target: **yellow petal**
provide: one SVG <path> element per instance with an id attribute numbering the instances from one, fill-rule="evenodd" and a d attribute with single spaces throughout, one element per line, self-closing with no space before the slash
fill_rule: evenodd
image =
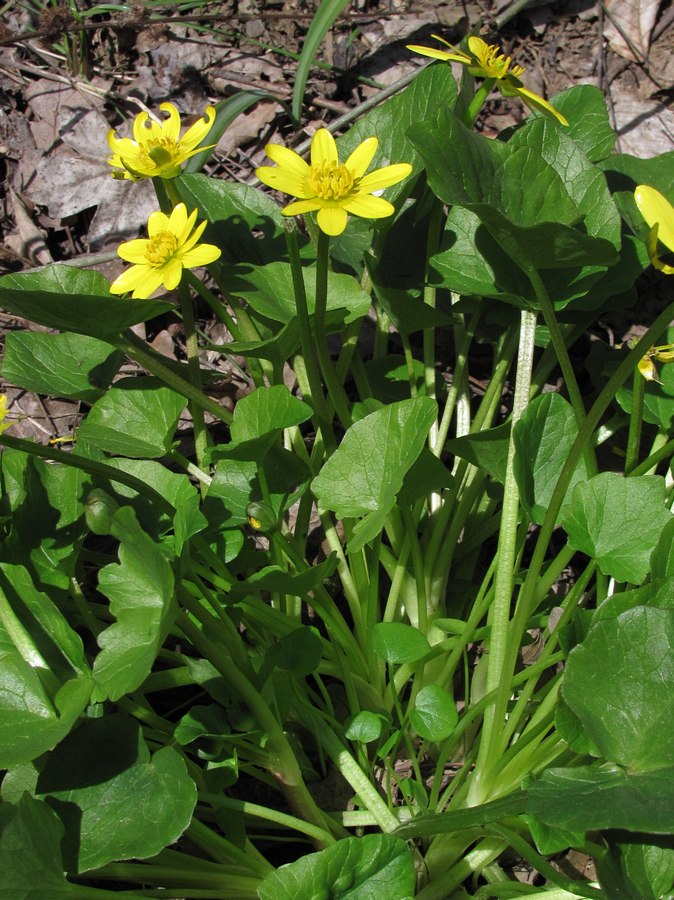
<path id="1" fill-rule="evenodd" d="M 350 155 L 346 161 L 345 166 L 353 175 L 355 179 L 360 178 L 366 171 L 375 155 L 378 145 L 378 139 L 375 137 L 370 137 L 361 143 Z"/>
<path id="2" fill-rule="evenodd" d="M 342 233 L 346 226 L 348 217 L 346 211 L 340 207 L 325 207 L 318 210 L 317 221 L 320 229 L 325 233 L 332 236 L 336 236 Z"/>
<path id="3" fill-rule="evenodd" d="M 294 151 L 282 145 L 276 144 L 268 144 L 265 148 L 266 155 L 275 163 L 296 176 L 300 179 L 306 179 L 309 172 L 309 166 L 307 162 Z"/>
<path id="4" fill-rule="evenodd" d="M 162 137 L 176 143 L 178 142 L 180 135 L 181 121 L 179 111 L 173 103 L 165 102 L 160 105 L 160 111 L 168 113 L 168 118 L 162 121 L 161 125 Z"/>
<path id="5" fill-rule="evenodd" d="M 406 45 L 406 49 L 421 55 L 446 62 L 453 61 L 463 64 L 468 64 L 471 60 L 462 54 L 449 52 L 435 48 L 426 47 L 421 45 Z"/>
<path id="6" fill-rule="evenodd" d="M 207 225 L 207 221 L 203 220 L 190 235 L 188 231 L 186 238 L 180 242 L 181 254 L 188 251 L 197 244 L 203 233 Z"/>
<path id="7" fill-rule="evenodd" d="M 674 252 L 674 207 L 659 191 L 647 185 L 639 185 L 635 190 L 634 197 L 640 212 L 651 229 L 657 224 L 658 228 L 657 237 L 668 249 Z"/>
<path id="8" fill-rule="evenodd" d="M 214 124 L 216 115 L 216 111 L 214 107 L 208 106 L 205 111 L 204 116 L 200 118 L 188 129 L 180 140 L 181 157 L 183 152 L 190 152 L 202 142 Z"/>
<path id="9" fill-rule="evenodd" d="M 324 163 L 338 163 L 338 154 L 334 138 L 330 132 L 325 128 L 321 128 L 314 134 L 311 144 L 311 166 L 321 167 Z"/>
<path id="10" fill-rule="evenodd" d="M 191 268 L 208 265 L 218 259 L 221 255 L 220 249 L 214 245 L 204 243 L 198 245 L 181 256 L 181 261 L 185 268 Z"/>
<path id="11" fill-rule="evenodd" d="M 642 357 L 637 365 L 638 370 L 645 380 L 661 383 L 657 370 L 649 355 Z"/>
<path id="12" fill-rule="evenodd" d="M 149 241 L 145 239 L 136 239 L 119 245 L 117 252 L 120 257 L 126 261 L 138 264 L 147 264 L 147 257 L 146 255 Z"/>
<path id="13" fill-rule="evenodd" d="M 393 214 L 395 210 L 394 206 L 389 202 L 380 197 L 376 197 L 366 194 L 359 194 L 345 201 L 343 205 L 345 210 L 350 213 L 366 218 L 382 218 L 387 217 Z"/>
<path id="14" fill-rule="evenodd" d="M 521 86 L 515 87 L 511 87 L 512 93 L 520 97 L 528 107 L 555 119 L 565 126 L 569 125 L 568 120 L 549 103 L 545 99 L 531 91 Z M 497 84 L 502 93 L 507 93 L 503 88 L 504 84 L 508 88 L 508 79 Z"/>
<path id="15" fill-rule="evenodd" d="M 311 196 L 311 192 L 308 186 L 306 177 L 303 178 L 288 170 L 279 166 L 274 167 L 262 166 L 255 170 L 256 175 L 261 182 L 284 193 L 306 199 Z"/>
<path id="16" fill-rule="evenodd" d="M 110 292 L 114 294 L 119 294 L 134 290 L 145 281 L 147 274 L 150 269 L 149 266 L 134 265 L 120 274 L 110 286 Z"/>
<path id="17" fill-rule="evenodd" d="M 371 193 L 391 185 L 397 183 L 407 177 L 412 171 L 412 166 L 407 163 L 398 163 L 378 169 L 369 174 L 364 176 L 358 183 L 358 192 Z"/>
<path id="18" fill-rule="evenodd" d="M 303 199 L 290 203 L 281 210 L 283 216 L 293 216 L 315 211 L 323 207 L 323 201 L 315 199 Z"/>
<path id="19" fill-rule="evenodd" d="M 180 243 L 184 232 L 187 237 L 192 229 L 197 213 L 196 209 L 188 220 L 187 210 L 184 203 L 179 203 L 173 209 L 168 219 L 166 229 L 176 236 Z"/>
<path id="20" fill-rule="evenodd" d="M 135 140 L 138 145 L 142 145 L 146 143 L 151 139 L 159 141 L 162 136 L 162 131 L 161 126 L 150 117 L 148 112 L 143 111 L 136 116 L 133 126 L 133 135 Z"/>
<path id="21" fill-rule="evenodd" d="M 183 265 L 178 259 L 173 258 L 161 267 L 161 270 L 157 270 L 161 275 L 161 281 L 167 290 L 172 290 L 176 288 L 180 282 L 183 270 Z"/>
<path id="22" fill-rule="evenodd" d="M 158 210 L 153 212 L 152 212 L 148 218 L 148 233 L 149 237 L 153 237 L 161 232 L 170 230 L 169 223 L 169 218 L 162 212 Z"/>

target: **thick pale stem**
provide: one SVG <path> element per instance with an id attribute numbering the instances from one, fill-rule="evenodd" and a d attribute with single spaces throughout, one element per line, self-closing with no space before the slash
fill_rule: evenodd
<path id="1" fill-rule="evenodd" d="M 520 318 L 520 339 L 508 454 L 503 506 L 498 547 L 498 561 L 495 579 L 495 593 L 489 616 L 490 632 L 486 692 L 497 690 L 497 702 L 485 712 L 477 762 L 469 794 L 469 805 L 476 805 L 488 798 L 489 784 L 489 771 L 493 763 L 494 743 L 504 719 L 510 691 L 509 680 L 504 682 L 504 668 L 507 658 L 507 646 L 517 552 L 517 535 L 519 519 L 519 490 L 515 479 L 513 463 L 515 450 L 513 437 L 514 427 L 526 408 L 529 398 L 533 363 L 536 314 L 529 310 L 522 310 Z"/>

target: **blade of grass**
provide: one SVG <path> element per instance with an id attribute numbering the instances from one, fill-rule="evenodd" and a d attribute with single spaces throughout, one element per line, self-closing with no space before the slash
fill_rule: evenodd
<path id="1" fill-rule="evenodd" d="M 209 145 L 216 144 L 227 129 L 237 117 L 251 106 L 260 100 L 271 100 L 278 103 L 283 103 L 278 97 L 268 92 L 259 90 L 243 90 L 220 102 L 216 106 L 216 116 L 215 121 L 207 137 Z M 199 172 L 208 160 L 212 154 L 214 147 L 208 147 L 186 161 L 184 172 Z"/>
<path id="2" fill-rule="evenodd" d="M 325 36 L 336 20 L 348 4 L 348 0 L 322 0 L 310 26 L 305 39 L 297 69 L 293 93 L 291 113 L 294 123 L 299 123 L 301 115 L 305 89 L 311 67 L 314 63 L 314 57 Z"/>

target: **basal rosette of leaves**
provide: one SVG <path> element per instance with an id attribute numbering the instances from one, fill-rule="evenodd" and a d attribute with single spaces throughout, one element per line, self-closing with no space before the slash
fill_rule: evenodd
<path id="1" fill-rule="evenodd" d="M 674 879 L 671 721 L 673 716 L 674 569 L 670 478 L 674 388 L 666 355 L 674 307 L 663 309 L 636 345 L 587 351 L 586 333 L 640 297 L 639 275 L 654 261 L 651 210 L 635 189 L 646 184 L 668 203 L 674 189 L 672 155 L 644 161 L 611 153 L 615 139 L 601 93 L 585 85 L 544 101 L 557 115 L 533 115 L 494 141 L 471 128 L 483 97 L 467 78 L 459 88 L 441 57 L 403 90 L 363 116 L 333 143 L 324 133 L 308 163 L 291 147 L 271 152 L 301 205 L 283 209 L 264 189 L 186 171 L 211 139 L 211 112 L 181 137 L 174 117 L 113 147 L 135 155 L 145 139 L 172 141 L 149 234 L 121 254 L 138 270 L 112 290 L 101 274 L 61 265 L 0 278 L 0 307 L 44 328 L 8 332 L 1 372 L 6 385 L 82 404 L 73 443 L 53 446 L 20 437 L 21 416 L 9 400 L 2 405 L 2 539 L 0 546 L 0 856 L 6 896 L 292 898 L 589 897 L 666 897 Z M 200 354 L 240 359 L 244 390 L 232 413 L 222 406 Z M 335 198 L 305 196 L 312 166 L 345 167 L 361 186 Z M 186 359 L 163 358 L 130 328 L 181 321 Z M 558 860 L 572 849 L 593 857 L 597 879 L 574 875 Z M 220 346 L 206 340 L 198 321 L 217 319 L 233 339 Z M 525 891 L 512 872 L 514 858 L 536 871 L 536 887 Z M 644 358 L 658 365 L 662 383 L 643 379 Z M 668 233 L 656 198 L 661 260 Z M 195 440 L 184 441 L 186 410 Z"/>

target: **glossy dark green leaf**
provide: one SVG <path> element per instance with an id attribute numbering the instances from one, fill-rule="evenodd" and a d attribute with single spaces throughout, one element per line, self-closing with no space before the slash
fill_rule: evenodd
<path id="1" fill-rule="evenodd" d="M 345 724 L 345 737 L 350 740 L 365 743 L 369 743 L 379 739 L 382 734 L 384 729 L 390 727 L 391 723 L 390 715 L 367 710 L 363 710 L 350 717 Z"/>
<path id="2" fill-rule="evenodd" d="M 671 893 L 674 883 L 674 843 L 671 838 L 649 836 L 649 843 L 643 843 L 645 836 L 630 835 L 622 831 L 609 835 L 607 852 L 596 859 L 597 877 L 601 886 L 612 900 L 633 900 L 636 896 L 641 900 L 659 900 Z"/>
<path id="3" fill-rule="evenodd" d="M 87 888 L 66 882 L 60 844 L 63 834 L 63 826 L 55 812 L 45 803 L 24 793 L 16 804 L 4 803 L 0 804 L 0 869 L 2 873 L 2 891 L 13 900 L 37 900 L 41 897 L 48 897 L 57 900 L 85 899 Z"/>
<path id="4" fill-rule="evenodd" d="M 71 333 L 55 334 L 28 331 L 7 333 L 2 369 L 3 377 L 8 381 L 27 390 L 45 394 L 93 403 L 110 384 L 123 359 L 123 355 L 108 344 L 85 335 Z"/>
<path id="5" fill-rule="evenodd" d="M 47 267 L 38 273 L 30 274 L 7 275 L 0 277 L 0 306 L 8 312 L 45 326 L 100 338 L 117 335 L 132 325 L 149 320 L 170 310 L 171 305 L 161 301 L 123 299 L 109 293 L 109 283 L 100 273 L 59 264 Z"/>
<path id="6" fill-rule="evenodd" d="M 479 432 L 450 440 L 445 447 L 448 451 L 482 469 L 490 476 L 501 484 L 505 481 L 507 458 L 510 435 L 510 422 Z"/>
<path id="7" fill-rule="evenodd" d="M 183 396 L 165 386 L 157 379 L 149 377 L 121 379 L 93 406 L 78 431 L 82 439 L 109 453 L 139 458 L 157 458 L 165 455 L 171 447 L 179 417 L 188 402 Z"/>
<path id="8" fill-rule="evenodd" d="M 319 853 L 310 854 L 273 872 L 265 878 L 258 888 L 259 900 L 297 900 L 301 897 L 330 897 L 334 900 L 380 900 L 385 897 L 389 900 L 408 900 L 414 895 L 416 879 L 412 851 L 401 839 L 385 834 L 372 834 L 359 838 L 346 838 Z"/>
<path id="9" fill-rule="evenodd" d="M 567 118 L 569 125 L 563 132 L 578 144 L 592 162 L 597 162 L 606 158 L 612 151 L 616 141 L 616 135 L 610 123 L 605 94 L 593 85 L 584 84 L 573 86 L 567 90 L 555 95 L 552 102 L 555 108 Z"/>
<path id="10" fill-rule="evenodd" d="M 14 647 L 6 631 L 0 625 L 0 717 L 2 724 L 0 731 L 0 764 L 3 768 L 34 759 L 57 744 L 71 729 L 88 704 L 94 684 L 90 677 L 84 676 L 73 678 L 60 685 L 51 678 L 49 673 L 24 658 L 21 652 Z"/>
<path id="11" fill-rule="evenodd" d="M 264 663 L 290 673 L 299 678 L 305 677 L 317 669 L 321 661 L 323 653 L 323 641 L 315 629 L 307 626 L 303 626 L 294 630 L 270 646 Z"/>
<path id="12" fill-rule="evenodd" d="M 99 699 L 116 700 L 139 687 L 147 676 L 176 614 L 173 573 L 169 564 L 157 545 L 140 527 L 131 507 L 121 507 L 112 519 L 111 533 L 119 542 L 119 562 L 108 565 L 99 571 L 99 590 L 110 599 L 110 612 L 116 621 L 99 634 L 97 639 L 101 650 L 95 660 L 93 670 L 98 687 Z"/>
<path id="13" fill-rule="evenodd" d="M 581 721 L 582 725 L 605 759 L 629 768 L 633 772 L 674 765 L 674 752 L 668 723 L 674 720 L 674 610 L 640 606 L 626 611 L 616 618 L 599 620 L 591 628 L 585 640 L 572 650 L 567 661 L 562 692 L 565 701 Z"/>
<path id="14" fill-rule="evenodd" d="M 151 857 L 176 840 L 189 825 L 197 798 L 196 787 L 180 754 L 173 747 L 163 747 L 151 755 L 138 723 L 122 713 L 97 719 L 87 719 L 50 754 L 38 779 L 36 791 L 58 814 L 65 827 L 63 846 L 66 867 L 71 871 L 81 872 L 100 867 L 113 860 Z"/>
<path id="15" fill-rule="evenodd" d="M 244 298 L 255 311 L 266 318 L 276 322 L 287 324 L 297 317 L 297 312 L 291 266 L 284 262 L 271 262 L 264 266 L 247 266 L 231 267 L 225 275 L 224 283 L 232 295 Z M 367 315 L 372 300 L 351 275 L 330 272 L 328 276 L 327 323 L 329 332 L 334 327 L 334 323 L 349 323 Z M 307 305 L 311 314 L 315 308 L 315 295 L 316 273 L 315 267 L 303 267 L 302 272 L 305 286 Z M 333 314 L 338 310 L 346 311 L 338 316 Z"/>
<path id="16" fill-rule="evenodd" d="M 559 394 L 550 392 L 535 398 L 528 405 L 514 429 L 514 443 L 515 447 L 514 470 L 519 489 L 522 504 L 535 524 L 542 524 L 561 470 L 578 433 L 578 424 L 571 405 Z M 587 480 L 587 470 L 582 458 L 573 474 L 566 493 L 563 506 L 569 502 L 572 490 L 578 482 Z"/>
<path id="17" fill-rule="evenodd" d="M 67 591 L 70 578 L 75 574 L 80 544 L 86 532 L 83 513 L 83 497 L 91 482 L 88 475 L 75 467 L 51 463 L 18 451 L 3 451 L 2 458 L 5 489 L 12 507 L 11 532 L 0 544 L 0 559 L 27 567 L 39 588 L 53 587 L 60 591 Z"/>
<path id="18" fill-rule="evenodd" d="M 82 640 L 52 598 L 44 592 L 37 589 L 27 569 L 22 566 L 0 563 L 0 603 L 2 607 L 2 622 L 17 641 L 20 629 L 32 648 L 29 653 L 24 654 L 25 658 L 40 656 L 50 669 L 64 679 L 79 675 L 89 675 L 90 671 L 84 652 Z"/>
<path id="19" fill-rule="evenodd" d="M 649 560 L 661 532 L 672 516 L 665 505 L 665 481 L 659 476 L 644 476 L 625 478 L 615 473 L 605 472 L 575 486 L 570 503 L 561 511 L 560 520 L 569 537 L 569 545 L 595 559 L 601 571 L 620 582 L 630 582 L 637 585 L 643 582 L 649 570 Z"/>
<path id="20" fill-rule="evenodd" d="M 303 423 L 309 419 L 312 411 L 308 405 L 292 395 L 285 385 L 276 385 L 269 387 L 263 387 L 251 392 L 237 403 L 231 427 L 231 435 L 233 443 L 240 444 Z"/>
<path id="21" fill-rule="evenodd" d="M 526 811 L 546 824 L 576 832 L 583 832 L 615 828 L 659 834 L 674 834 L 674 766 L 647 772 L 630 773 L 609 765 L 601 767 L 595 766 L 549 769 L 539 778 L 528 785 Z"/>
<path id="22" fill-rule="evenodd" d="M 191 209 L 197 208 L 210 221 L 203 239 L 213 243 L 222 249 L 222 255 L 215 267 L 221 266 L 224 270 L 232 263 L 248 262 L 260 265 L 287 256 L 287 251 L 283 228 L 283 222 L 278 205 L 268 196 L 261 191 L 243 184 L 198 174 L 186 174 L 173 181 L 180 199 Z"/>
<path id="23" fill-rule="evenodd" d="M 430 684 L 423 687 L 415 697 L 414 707 L 409 714 L 410 724 L 421 738 L 434 742 L 443 741 L 453 732 L 458 723 L 458 711 L 454 699 L 444 688 L 436 684 Z"/>
<path id="24" fill-rule="evenodd" d="M 361 530 L 352 545 L 353 549 L 372 539 L 383 525 L 384 518 L 393 506 L 406 474 L 420 454 L 437 412 L 437 404 L 429 398 L 421 397 L 389 405 L 366 416 L 348 429 L 341 444 L 311 484 L 321 507 L 335 511 L 340 518 L 366 516 L 371 530 Z"/>
<path id="25" fill-rule="evenodd" d="M 431 648 L 426 636 L 416 628 L 405 623 L 379 622 L 373 628 L 371 634 L 372 650 L 378 657 L 389 663 L 395 664 L 412 663 L 417 662 L 428 654 Z"/>

